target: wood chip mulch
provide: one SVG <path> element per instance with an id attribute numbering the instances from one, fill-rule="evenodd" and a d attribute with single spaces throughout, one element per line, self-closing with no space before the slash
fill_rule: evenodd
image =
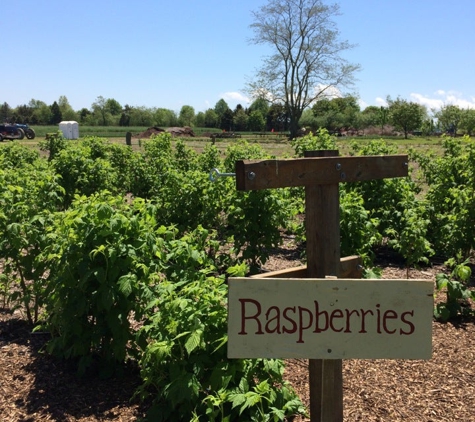
<path id="1" fill-rule="evenodd" d="M 135 421 L 145 415 L 145 410 L 140 408 L 139 404 L 130 400 L 140 381 L 136 371 L 126 371 L 122 378 L 104 380 L 93 374 L 83 378 L 79 378 L 73 365 L 50 356 L 42 350 L 46 340 L 45 334 L 35 334 L 19 314 L 0 308 L 0 422 L 76 421 L 113 421 L 126 422 Z"/>
<path id="2" fill-rule="evenodd" d="M 413 422 L 475 422 L 475 319 L 452 323 L 433 322 L 433 357 L 428 361 L 410 360 L 343 360 L 344 398 L 344 421 Z M 138 403 L 130 400 L 140 381 L 137 371 L 128 371 L 123 378 L 103 380 L 96 376 L 79 379 L 73 367 L 42 352 L 45 339 L 43 334 L 34 334 L 19 314 L 0 308 L 0 422 L 78 421 L 82 422 L 99 421 L 137 421 L 145 415 L 146 409 Z M 307 406 L 309 402 L 307 361 L 302 360 L 287 360 L 286 376 Z M 383 271 L 383 278 L 406 278 L 406 269 L 388 266 Z M 411 270 L 410 278 L 433 279 L 440 268 L 435 267 L 424 271 Z M 282 266 L 271 259 L 269 263 L 270 270 Z M 294 422 L 310 420 L 303 418 L 296 418 Z"/>

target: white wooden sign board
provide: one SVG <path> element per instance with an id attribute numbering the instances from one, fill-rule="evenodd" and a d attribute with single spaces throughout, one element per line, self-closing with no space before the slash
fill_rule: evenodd
<path id="1" fill-rule="evenodd" d="M 257 358 L 366 359 L 430 359 L 432 350 L 433 282 L 424 280 L 285 279 L 272 279 L 229 278 L 228 313 L 228 358 Z"/>

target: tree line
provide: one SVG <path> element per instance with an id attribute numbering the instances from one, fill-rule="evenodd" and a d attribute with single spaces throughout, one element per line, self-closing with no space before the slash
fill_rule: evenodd
<path id="1" fill-rule="evenodd" d="M 133 107 L 127 104 L 123 106 L 115 99 L 111 98 L 97 97 L 90 107 L 74 111 L 66 96 L 60 96 L 58 100 L 49 105 L 42 101 L 33 99 L 27 104 L 12 107 L 6 102 L 0 105 L 0 121 L 5 122 L 26 123 L 32 125 L 55 125 L 65 120 L 73 120 L 88 126 L 161 126 L 165 127 L 178 126 L 191 126 L 209 128 L 216 128 L 228 131 L 263 131 L 267 128 L 282 131 L 288 130 L 288 120 L 283 105 L 276 104 L 270 105 L 265 99 L 257 99 L 246 109 L 239 103 L 233 111 L 224 99 L 220 99 L 213 108 L 209 108 L 205 111 L 196 113 L 194 108 L 189 105 L 182 106 L 179 112 L 164 108 Z"/>
<path id="2" fill-rule="evenodd" d="M 290 127 L 290 117 L 283 104 L 272 103 L 263 98 L 255 99 L 247 109 L 239 104 L 232 110 L 224 99 L 220 99 L 213 108 L 198 112 L 190 105 L 183 105 L 179 112 L 164 108 L 133 107 L 126 104 L 122 106 L 117 100 L 100 96 L 94 101 L 89 109 L 85 108 L 75 111 L 71 106 L 66 96 L 61 96 L 49 106 L 43 101 L 32 99 L 28 104 L 12 108 L 5 101 L 0 107 L 0 122 L 26 123 L 32 125 L 54 125 L 64 120 L 73 120 L 87 126 L 159 126 L 163 127 L 184 126 L 219 129 L 227 131 L 243 131 L 258 132 L 265 131 L 288 132 Z M 324 97 L 315 102 L 312 106 L 305 109 L 299 121 L 299 127 L 314 131 L 323 128 L 334 134 L 363 133 L 370 128 L 382 133 L 388 130 L 397 130 L 406 137 L 412 134 L 428 135 L 447 133 L 454 136 L 461 133 L 471 135 L 475 132 L 475 109 L 464 109 L 456 105 L 448 104 L 437 110 L 429 110 L 423 105 L 400 98 L 393 99 L 388 95 L 386 106 L 369 106 L 361 109 L 357 97 L 350 95 L 332 98 Z"/>

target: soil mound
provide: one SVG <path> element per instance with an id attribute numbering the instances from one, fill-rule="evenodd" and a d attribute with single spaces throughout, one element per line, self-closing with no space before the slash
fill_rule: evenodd
<path id="1" fill-rule="evenodd" d="M 171 127 L 166 129 L 166 131 L 171 133 L 173 137 L 195 137 L 195 135 L 191 127 L 186 126 L 184 127 Z"/>
<path id="2" fill-rule="evenodd" d="M 149 128 L 143 132 L 136 134 L 135 137 L 140 138 L 149 138 L 153 135 L 156 135 L 160 133 L 167 132 L 171 133 L 173 137 L 196 137 L 191 127 L 186 126 L 184 127 L 172 127 L 164 129 L 154 126 Z"/>
<path id="3" fill-rule="evenodd" d="M 153 135 L 159 134 L 160 133 L 165 132 L 165 130 L 158 127 L 151 127 L 149 128 L 143 132 L 136 134 L 135 136 L 139 138 L 149 138 Z"/>

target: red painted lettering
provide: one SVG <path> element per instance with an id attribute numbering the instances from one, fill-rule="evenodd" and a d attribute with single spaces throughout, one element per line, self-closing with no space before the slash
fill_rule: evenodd
<path id="1" fill-rule="evenodd" d="M 319 333 L 327 330 L 329 325 L 329 321 L 328 312 L 324 311 L 319 312 L 319 305 L 318 301 L 314 301 L 315 309 L 315 328 L 313 332 L 315 333 Z M 320 319 L 322 315 L 325 319 L 324 327 L 322 328 L 321 328 L 319 323 Z"/>
<path id="2" fill-rule="evenodd" d="M 266 319 L 267 321 L 265 327 L 265 332 L 268 333 L 272 333 L 276 332 L 279 334 L 281 333 L 280 328 L 280 309 L 276 306 L 272 306 L 267 310 L 266 315 Z M 276 315 L 271 318 L 269 317 L 272 311 Z M 274 328 L 271 328 L 271 323 L 274 323 Z"/>
<path id="3" fill-rule="evenodd" d="M 307 308 L 301 307 L 299 305 L 298 309 L 299 313 L 299 337 L 297 343 L 304 343 L 303 338 L 303 331 L 311 327 L 313 323 L 313 316 L 311 311 Z M 306 326 L 304 322 L 305 317 L 304 314 L 308 315 L 307 316 L 308 322 Z"/>
<path id="4" fill-rule="evenodd" d="M 345 309 L 346 315 L 346 328 L 344 332 L 346 333 L 350 333 L 352 332 L 350 326 L 351 328 L 351 324 L 350 319 L 353 314 L 357 314 L 355 315 L 359 317 L 359 315 L 360 315 L 358 310 L 351 310 Z"/>
<path id="5" fill-rule="evenodd" d="M 377 333 L 380 334 L 382 333 L 381 328 L 381 317 L 380 304 L 378 304 L 376 305 L 377 311 Z"/>
<path id="6" fill-rule="evenodd" d="M 400 334 L 403 335 L 409 335 L 415 332 L 415 328 L 414 324 L 406 319 L 406 316 L 409 315 L 412 317 L 414 316 L 414 311 L 408 311 L 401 314 L 401 321 L 403 322 L 409 326 L 409 331 L 404 331 L 401 327 L 400 332 Z"/>
<path id="7" fill-rule="evenodd" d="M 389 334 L 392 334 L 396 332 L 396 329 L 390 330 L 388 329 L 387 324 L 387 320 L 392 319 L 396 319 L 398 318 L 398 314 L 394 311 L 392 310 L 388 310 L 384 313 L 383 322 L 383 327 L 385 332 Z"/>
<path id="8" fill-rule="evenodd" d="M 330 325 L 331 329 L 335 332 L 339 332 L 343 331 L 343 328 L 337 329 L 334 325 L 334 320 L 339 318 L 343 318 L 344 315 L 342 310 L 340 309 L 336 309 L 331 313 L 330 320 Z"/>
<path id="9" fill-rule="evenodd" d="M 374 315 L 373 311 L 369 310 L 360 309 L 361 313 L 361 328 L 359 332 L 360 333 L 366 333 L 366 322 L 365 318 L 367 314 Z"/>
<path id="10" fill-rule="evenodd" d="M 255 300 L 251 299 L 238 299 L 241 303 L 241 331 L 237 334 L 242 335 L 247 335 L 246 328 L 246 320 L 255 320 L 258 328 L 255 334 L 265 334 L 262 330 L 261 323 L 259 319 L 261 312 L 261 306 L 259 302 Z M 255 314 L 250 316 L 246 316 L 246 304 L 248 303 L 255 305 L 255 310 L 256 308 Z"/>
<path id="11" fill-rule="evenodd" d="M 284 319 L 291 323 L 292 327 L 291 329 L 290 329 L 285 326 L 282 327 L 282 331 L 285 333 L 295 333 L 297 330 L 297 325 L 295 321 L 296 320 L 294 320 L 288 316 L 288 312 L 291 311 L 294 313 L 296 312 L 296 308 L 294 307 L 288 307 L 284 309 L 283 314 Z"/>

